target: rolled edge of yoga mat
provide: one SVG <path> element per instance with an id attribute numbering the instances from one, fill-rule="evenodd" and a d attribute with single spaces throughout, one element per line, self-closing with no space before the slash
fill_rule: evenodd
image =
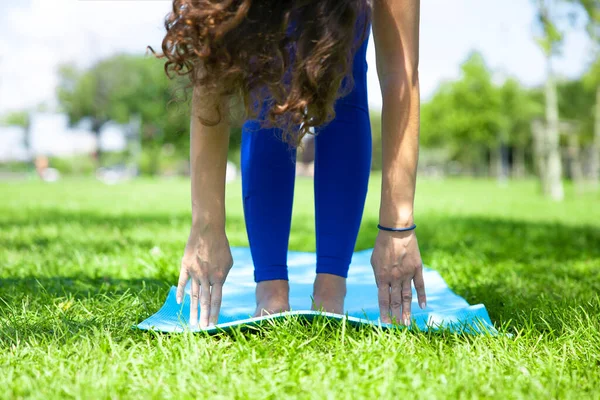
<path id="1" fill-rule="evenodd" d="M 407 329 L 401 325 L 386 324 L 376 321 L 351 316 L 308 310 L 296 310 L 259 317 L 242 319 L 219 324 L 208 329 L 190 328 L 183 312 L 185 301 L 179 306 L 176 302 L 176 287 L 172 286 L 165 302 L 159 311 L 136 326 L 138 329 L 170 333 L 180 333 L 185 331 L 198 332 L 205 332 L 211 334 L 230 330 L 237 327 L 250 327 L 260 325 L 266 322 L 289 317 L 300 316 L 310 319 L 317 317 L 324 317 L 337 320 L 345 320 L 354 325 L 365 325 L 387 329 Z M 418 330 L 425 331 L 447 330 L 451 332 L 460 333 L 498 335 L 498 331 L 494 327 L 483 303 L 466 307 L 441 310 L 421 311 L 413 315 L 413 325 L 409 329 L 416 327 Z"/>

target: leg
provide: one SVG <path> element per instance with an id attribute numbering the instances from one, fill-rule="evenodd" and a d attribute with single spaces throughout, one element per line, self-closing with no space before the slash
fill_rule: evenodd
<path id="1" fill-rule="evenodd" d="M 317 277 L 314 288 L 314 308 L 343 314 L 343 306 L 346 289 L 345 282 L 357 238 L 365 202 L 370 171 L 372 145 L 366 86 L 366 52 L 367 40 L 358 52 L 354 61 L 353 74 L 355 85 L 352 92 L 336 103 L 336 119 L 319 131 L 316 140 L 315 181 L 315 205 L 317 244 Z"/>
<path id="2" fill-rule="evenodd" d="M 254 276 L 257 283 L 257 315 L 289 310 L 289 292 L 287 266 L 287 254 L 291 222 L 295 172 L 295 150 L 291 150 L 287 144 L 281 141 L 279 131 L 275 129 L 261 129 L 258 121 L 247 121 L 243 128 L 241 153 L 243 202 L 246 225 L 255 271 Z"/>

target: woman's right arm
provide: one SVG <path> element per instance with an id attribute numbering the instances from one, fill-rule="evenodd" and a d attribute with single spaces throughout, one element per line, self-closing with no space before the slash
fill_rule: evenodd
<path id="1" fill-rule="evenodd" d="M 198 322 L 198 303 L 200 303 L 200 327 L 204 328 L 217 323 L 222 297 L 222 288 L 233 262 L 225 230 L 225 179 L 229 138 L 229 120 L 226 100 L 204 92 L 202 88 L 196 87 L 193 94 L 190 139 L 191 194 L 192 206 L 192 225 L 181 265 L 177 294 L 177 302 L 182 303 L 185 286 L 191 278 L 190 326 L 195 326 Z M 220 122 L 214 125 L 202 124 L 201 119 Z"/>

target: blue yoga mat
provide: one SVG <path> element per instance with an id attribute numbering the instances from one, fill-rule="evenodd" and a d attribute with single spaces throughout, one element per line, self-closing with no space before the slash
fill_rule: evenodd
<path id="1" fill-rule="evenodd" d="M 314 253 L 290 252 L 288 256 L 291 311 L 283 313 L 254 318 L 251 317 L 255 310 L 253 267 L 249 248 L 232 248 L 234 264 L 223 290 L 223 300 L 218 325 L 205 330 L 211 333 L 239 326 L 257 325 L 265 321 L 293 315 L 305 316 L 309 320 L 318 315 L 334 319 L 342 319 L 356 325 L 372 325 L 390 328 L 398 326 L 380 323 L 377 301 L 377 290 L 370 262 L 371 249 L 354 253 L 347 281 L 347 294 L 345 304 L 346 315 L 310 311 L 312 290 L 315 274 L 316 255 Z M 456 332 L 497 334 L 484 305 L 469 305 L 464 299 L 452 292 L 439 274 L 433 270 L 425 267 L 424 274 L 427 297 L 427 308 L 421 311 L 416 300 L 416 294 L 413 288 L 413 329 L 428 330 L 446 329 Z M 189 321 L 190 295 L 188 286 L 183 304 L 178 305 L 176 301 L 176 286 L 171 288 L 164 304 L 159 311 L 138 325 L 139 329 L 166 332 L 201 331 L 197 327 L 190 330 Z"/>

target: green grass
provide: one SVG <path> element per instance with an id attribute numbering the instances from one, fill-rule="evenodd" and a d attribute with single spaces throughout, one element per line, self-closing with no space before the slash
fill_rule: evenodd
<path id="1" fill-rule="evenodd" d="M 518 182 L 502 188 L 490 181 L 456 180 L 419 182 L 416 212 L 419 242 L 425 263 L 439 271 L 455 291 L 472 303 L 485 303 L 495 326 L 514 337 L 465 336 L 448 333 L 384 332 L 369 328 L 355 328 L 323 320 L 310 324 L 291 319 L 253 331 L 207 336 L 201 334 L 163 335 L 132 330 L 132 326 L 156 311 L 177 277 L 178 265 L 189 227 L 189 189 L 185 180 L 140 181 L 109 187 L 93 181 L 65 181 L 52 185 L 30 182 L 0 183 L 0 398 L 38 397 L 116 398 L 121 397 L 184 398 L 363 398 L 600 398 L 600 196 L 592 193 L 578 198 L 568 186 L 568 199 L 560 205 L 540 198 L 534 182 Z M 311 251 L 315 248 L 311 181 L 299 180 L 290 249 Z M 247 246 L 238 182 L 228 186 L 228 233 L 232 246 Z M 378 177 L 374 175 L 356 250 L 372 247 L 376 231 L 378 204 Z"/>

